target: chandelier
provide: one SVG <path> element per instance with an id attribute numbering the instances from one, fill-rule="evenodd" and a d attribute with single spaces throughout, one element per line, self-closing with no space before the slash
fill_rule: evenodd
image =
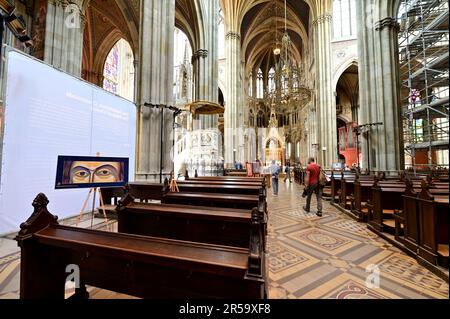
<path id="1" fill-rule="evenodd" d="M 292 43 L 287 28 L 287 4 L 284 0 L 284 32 L 281 43 L 281 49 L 278 44 L 277 25 L 275 34 L 276 38 L 276 43 L 273 52 L 275 56 L 275 61 L 274 73 L 268 76 L 273 76 L 272 83 L 272 87 L 268 87 L 268 101 L 271 109 L 277 113 L 289 113 L 311 101 L 311 92 L 306 83 L 305 74 L 303 66 L 290 56 L 292 51 L 291 47 Z"/>

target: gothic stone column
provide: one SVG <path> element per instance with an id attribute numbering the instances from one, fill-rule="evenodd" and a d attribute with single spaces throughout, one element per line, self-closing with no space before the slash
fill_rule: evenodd
<path id="1" fill-rule="evenodd" d="M 194 78 L 194 101 L 207 101 L 217 103 L 213 96 L 211 91 L 211 87 L 214 86 L 214 82 L 212 79 L 212 69 L 208 59 L 209 51 L 204 49 L 200 49 L 195 52 L 192 57 L 193 72 Z M 197 115 L 195 119 L 194 128 L 195 130 L 204 129 L 209 129 L 214 127 L 213 121 L 216 116 L 206 115 Z"/>
<path id="2" fill-rule="evenodd" d="M 362 169 L 368 168 L 372 171 L 396 171 L 404 168 L 403 136 L 401 128 L 400 89 L 398 58 L 398 27 L 397 20 L 393 17 L 386 17 L 374 22 L 370 21 L 373 17 L 367 14 L 370 3 L 365 0 L 357 3 L 359 22 L 358 40 L 360 67 L 360 107 L 359 112 L 360 124 L 383 123 L 383 125 L 370 127 L 368 134 L 362 140 L 361 150 L 363 155 Z"/>
<path id="3" fill-rule="evenodd" d="M 318 123 L 317 128 L 319 148 L 318 153 L 318 159 L 320 164 L 325 167 L 331 167 L 332 163 L 337 162 L 338 158 L 337 143 L 337 136 L 336 113 L 335 101 L 333 97 L 332 77 L 331 44 L 331 22 L 332 18 L 330 14 L 323 14 L 316 19 L 313 23 L 315 27 L 316 45 L 316 63 L 317 67 L 316 72 L 318 92 L 317 118 Z"/>
<path id="4" fill-rule="evenodd" d="M 164 108 L 173 105 L 173 62 L 174 46 L 173 39 L 175 20 L 175 0 L 166 1 L 152 0 L 141 0 L 139 65 L 138 74 L 137 100 L 138 112 L 138 135 L 137 142 L 138 150 L 136 179 L 141 180 L 158 181 L 160 172 L 161 148 L 161 139 L 162 139 L 163 176 L 167 176 L 173 168 L 172 151 L 173 112 Z M 164 118 L 162 122 L 163 134 L 161 138 L 161 119 L 162 113 Z"/>
<path id="5" fill-rule="evenodd" d="M 235 160 L 243 162 L 243 155 L 239 151 L 239 129 L 243 129 L 243 117 L 239 115 L 240 109 L 242 108 L 240 95 L 242 91 L 241 75 L 241 58 L 240 35 L 238 32 L 230 31 L 226 35 L 226 62 L 227 104 L 225 108 L 225 140 L 224 150 L 225 160 L 225 165 L 231 166 Z"/>
<path id="6" fill-rule="evenodd" d="M 83 35 L 85 23 L 85 18 L 83 14 L 83 9 L 88 1 L 84 0 L 72 0 L 70 5 L 68 1 L 58 0 L 49 0 L 47 8 L 44 57 L 44 61 L 75 76 L 81 76 L 83 41 Z"/>
<path id="7" fill-rule="evenodd" d="M 202 9 L 203 13 L 201 22 L 203 27 L 203 41 L 201 41 L 202 47 L 193 54 L 192 64 L 193 62 L 195 90 L 194 91 L 194 100 L 199 101 L 205 101 L 218 103 L 218 42 L 217 38 L 218 32 L 217 14 L 219 10 L 219 0 L 203 0 L 203 5 Z M 217 128 L 218 115 L 200 115 L 198 118 L 199 122 L 198 129 L 208 129 Z"/>

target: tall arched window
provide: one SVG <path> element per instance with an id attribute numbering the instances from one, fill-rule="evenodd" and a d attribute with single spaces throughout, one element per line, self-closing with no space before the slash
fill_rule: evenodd
<path id="1" fill-rule="evenodd" d="M 350 38 L 354 38 L 357 36 L 356 21 L 356 9 L 355 0 L 333 0 L 333 36 L 335 40 L 345 39 Z"/>
<path id="2" fill-rule="evenodd" d="M 265 125 L 264 113 L 261 111 L 259 111 L 257 115 L 257 127 L 259 128 L 263 128 Z"/>
<path id="3" fill-rule="evenodd" d="M 103 88 L 108 91 L 123 97 L 131 101 L 134 101 L 134 78 L 135 74 L 134 65 L 134 59 L 133 52 L 127 40 L 121 39 L 113 46 L 106 59 L 103 72 L 104 79 L 103 84 Z"/>
<path id="4" fill-rule="evenodd" d="M 253 129 L 255 122 L 253 110 L 250 110 L 249 115 L 249 127 L 252 127 Z"/>
<path id="5" fill-rule="evenodd" d="M 276 88 L 275 77 L 275 70 L 273 67 L 269 70 L 268 79 L 268 86 L 269 92 L 274 92 Z"/>
<path id="6" fill-rule="evenodd" d="M 192 101 L 192 63 L 191 65 L 192 49 L 190 43 L 185 33 L 184 33 L 179 29 L 175 27 L 174 38 L 174 82 L 173 93 L 174 99 L 177 104 L 181 103 L 181 104 Z"/>
<path id="7" fill-rule="evenodd" d="M 260 99 L 264 98 L 264 84 L 263 73 L 261 69 L 259 69 L 257 75 L 257 98 L 261 98 Z"/>

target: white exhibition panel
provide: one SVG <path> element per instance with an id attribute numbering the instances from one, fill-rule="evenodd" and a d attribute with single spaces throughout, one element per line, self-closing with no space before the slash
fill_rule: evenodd
<path id="1" fill-rule="evenodd" d="M 130 180 L 134 179 L 135 165 L 136 108 L 133 103 L 107 92 L 102 89 L 69 75 L 16 51 L 9 51 L 8 56 L 5 98 L 4 129 L 1 172 L 0 177 L 0 235 L 18 230 L 20 224 L 30 216 L 33 210 L 31 203 L 38 193 L 42 192 L 50 199 L 49 211 L 61 218 L 78 215 L 89 189 L 69 189 L 55 190 L 55 183 L 58 155 L 92 156 L 121 157 L 129 157 L 129 172 Z"/>

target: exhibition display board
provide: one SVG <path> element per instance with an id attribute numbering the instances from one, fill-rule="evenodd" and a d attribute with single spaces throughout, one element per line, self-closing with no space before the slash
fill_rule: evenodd
<path id="1" fill-rule="evenodd" d="M 86 196 L 86 189 L 55 189 L 55 180 L 58 156 L 62 155 L 83 156 L 102 156 L 128 158 L 130 181 L 134 179 L 135 169 L 136 109 L 134 103 L 107 92 L 100 88 L 53 68 L 42 62 L 16 51 L 9 51 L 7 55 L 6 83 L 3 114 L 3 132 L 1 141 L 0 204 L 0 235 L 18 230 L 20 223 L 28 218 L 33 209 L 31 203 L 38 193 L 44 192 L 50 200 L 49 210 L 61 218 L 77 215 Z"/>

